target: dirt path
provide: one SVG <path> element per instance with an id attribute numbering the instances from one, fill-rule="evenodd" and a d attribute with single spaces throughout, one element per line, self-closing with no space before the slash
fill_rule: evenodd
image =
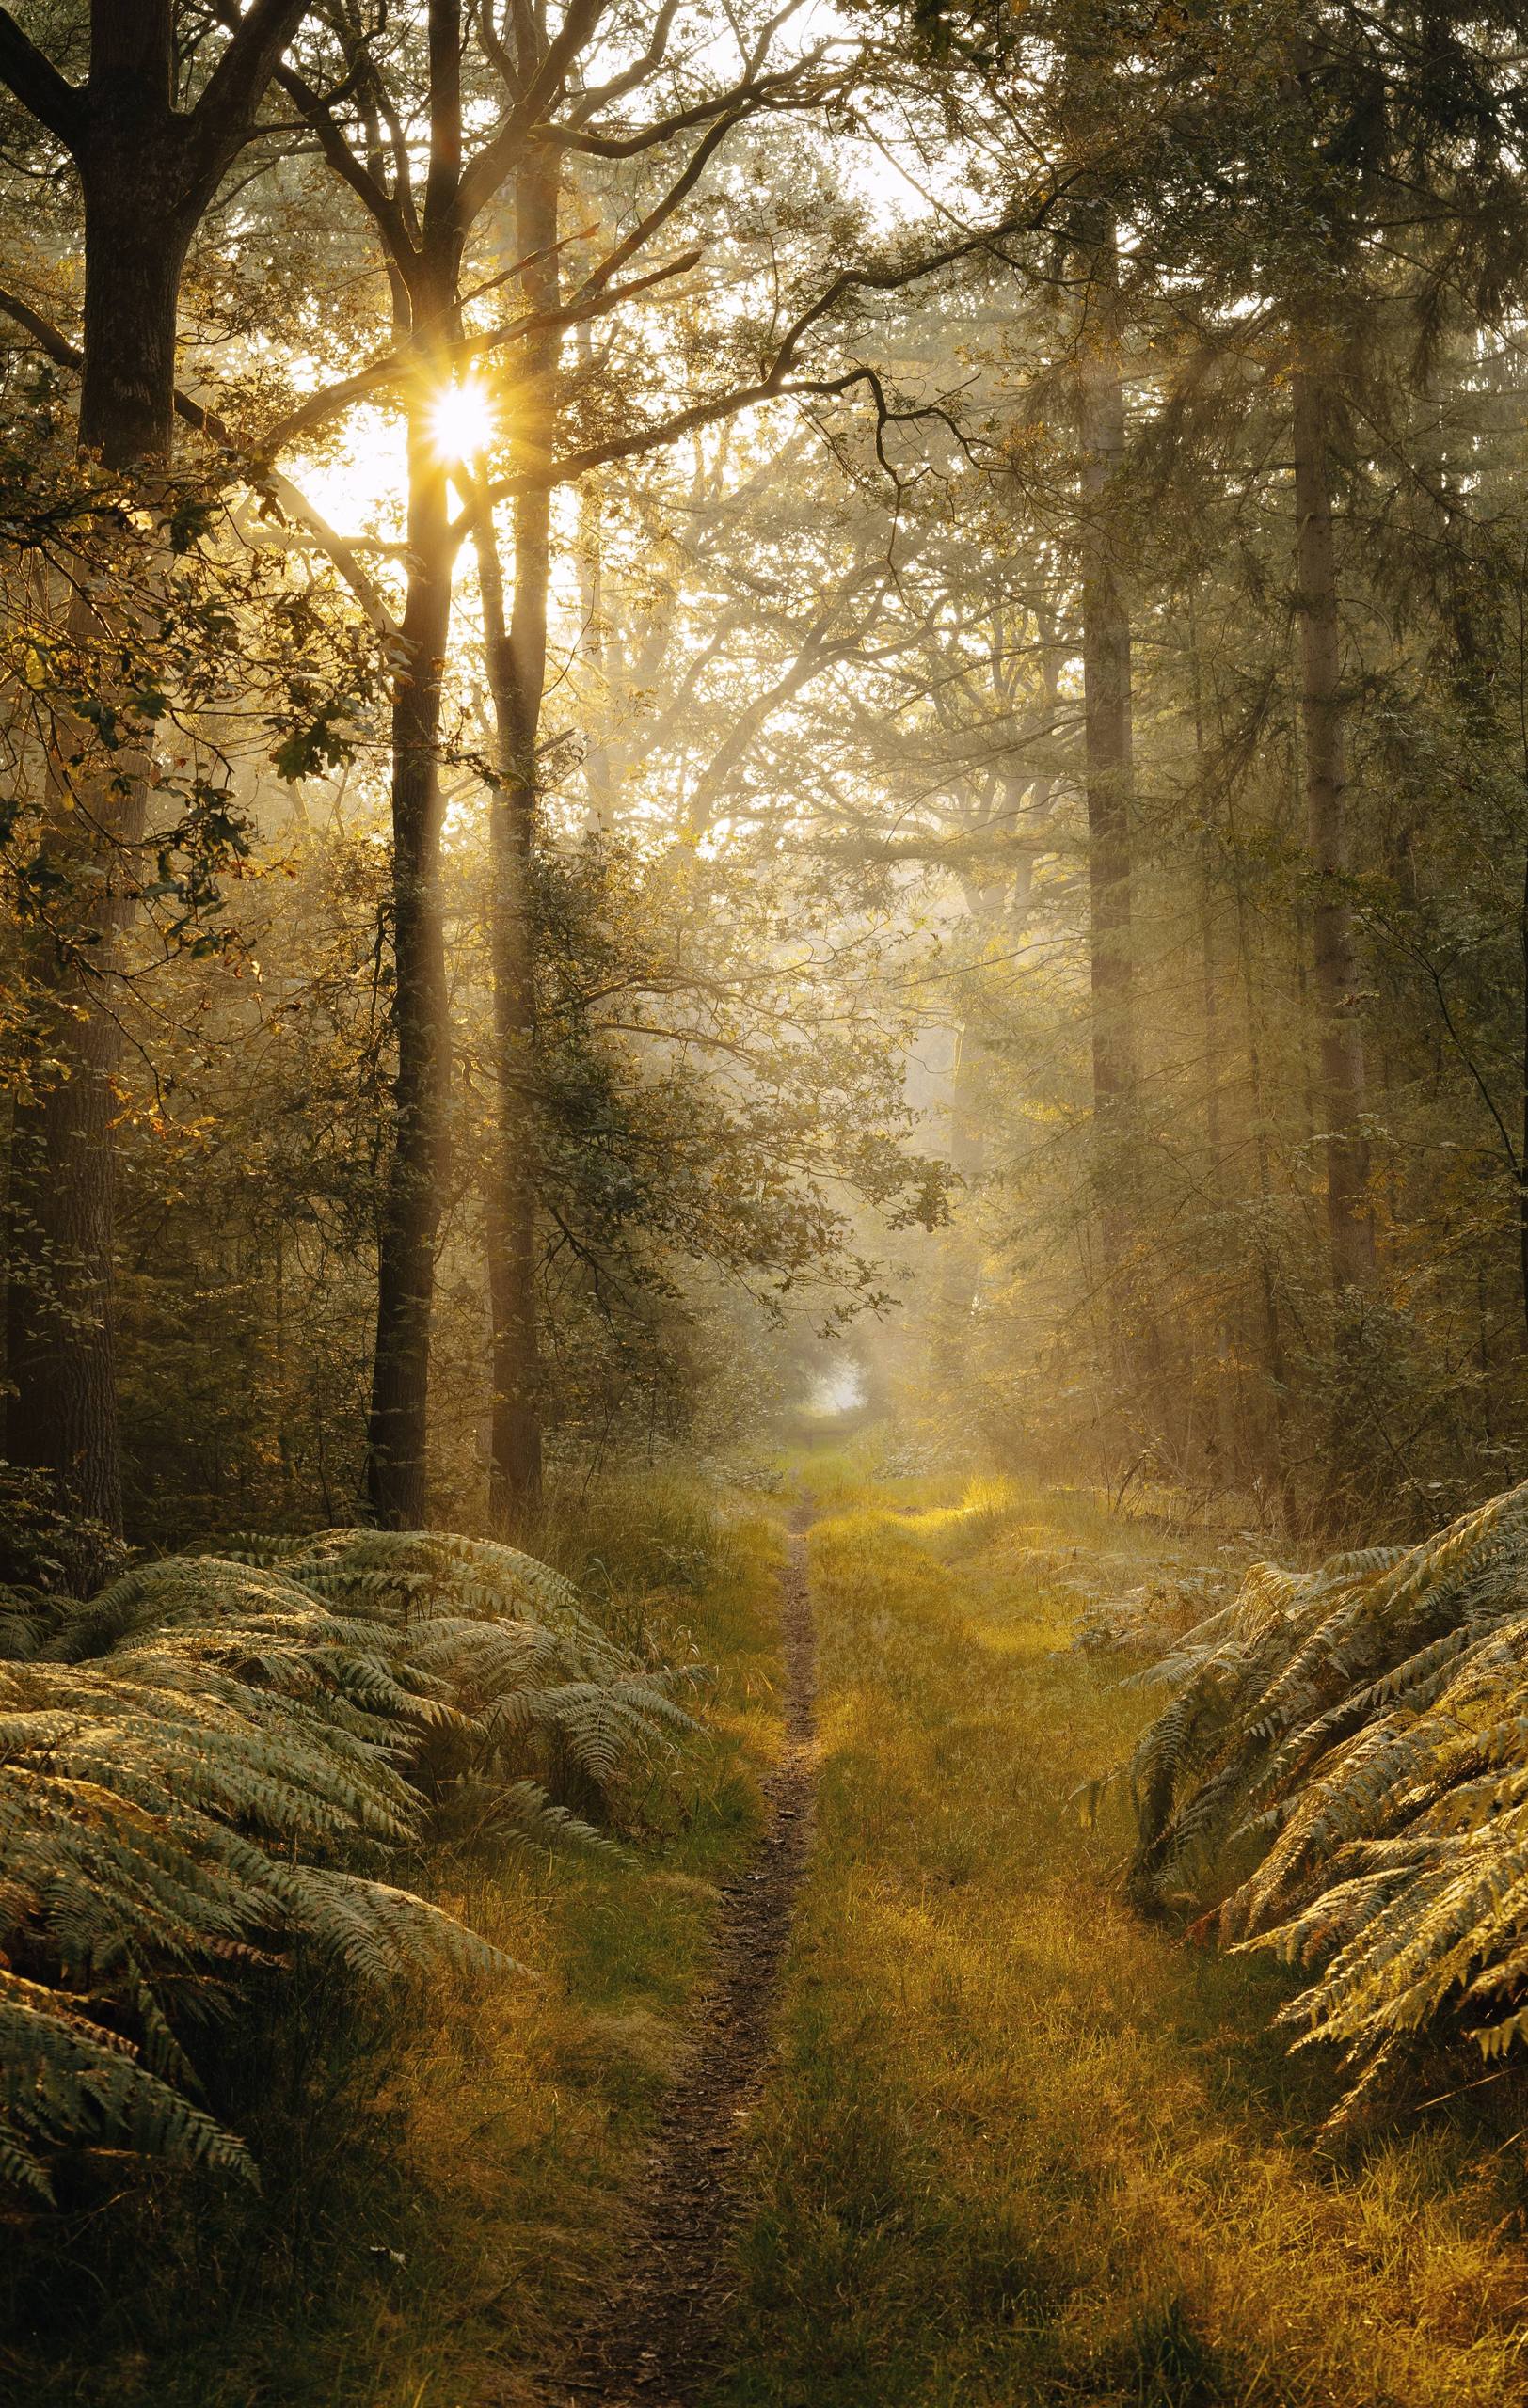
<path id="1" fill-rule="evenodd" d="M 736 2147 L 743 2121 L 758 2094 L 772 2040 L 774 2006 L 799 1884 L 810 1843 L 813 1793 L 814 1646 L 804 1532 L 796 1528 L 781 1585 L 787 1672 L 786 1747 L 780 1766 L 764 1786 L 771 1817 L 754 1864 L 724 1893 L 714 1983 L 698 2009 L 691 2039 L 643 2178 L 623 2265 L 614 2291 L 587 2331 L 573 2361 L 548 2384 L 548 2400 L 573 2408 L 688 2408 L 718 2353 L 728 2298 L 726 2257 L 740 2208 L 733 2178 Z"/>

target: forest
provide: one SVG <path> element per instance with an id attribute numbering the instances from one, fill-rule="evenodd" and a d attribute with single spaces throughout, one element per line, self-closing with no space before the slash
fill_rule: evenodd
<path id="1" fill-rule="evenodd" d="M 1494 0 L 13 0 L 0 39 L 0 2394 L 35 2408 L 1505 2408 L 1528 2392 L 1528 17 Z"/>

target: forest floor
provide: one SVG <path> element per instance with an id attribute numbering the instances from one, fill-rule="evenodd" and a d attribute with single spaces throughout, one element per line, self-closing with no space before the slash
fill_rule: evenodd
<path id="1" fill-rule="evenodd" d="M 759 2105 L 770 2057 L 776 1996 L 812 1836 L 815 1798 L 815 1646 L 804 1537 L 794 1534 L 782 1577 L 786 1747 L 763 1786 L 767 1818 L 757 1849 L 722 1893 L 713 1966 L 632 2204 L 618 2276 L 581 2337 L 570 2363 L 548 2384 L 548 2398 L 613 2407 L 631 2400 L 661 2403 L 692 2400 L 724 2347 L 724 2327 L 734 2288 L 731 2242 L 738 2207 L 735 2179 L 741 2127 Z"/>
<path id="2" fill-rule="evenodd" d="M 255 2205 L 121 2190 L 88 2202 L 40 2249 L 0 2254 L 1 2395 L 59 2408 L 1519 2408 L 1528 2398 L 1528 2094 L 1518 2075 L 1338 2140 L 1322 2130 L 1340 2089 L 1334 2067 L 1267 2030 L 1290 1977 L 1262 1959 L 1224 1959 L 1130 1913 L 1117 1890 L 1123 1822 L 1084 1827 L 1074 1793 L 1123 1754 L 1156 1697 L 1123 1681 L 1119 1659 L 1072 1644 L 1088 1602 L 1162 1578 L 1192 1584 L 1214 1545 L 1060 1497 L 957 1478 L 875 1480 L 875 1444 L 798 1468 L 804 1540 L 758 1497 L 715 1513 L 639 1489 L 580 1538 L 616 1595 L 719 1668 L 707 1740 L 686 1751 L 677 1795 L 656 1786 L 631 1858 L 480 1866 L 446 1893 L 539 1972 L 537 1982 L 441 1993 L 417 2025 L 339 2035 L 314 2000 L 263 2052 L 247 2123 L 268 2175 Z"/>
<path id="3" fill-rule="evenodd" d="M 818 1637 L 818 1831 L 787 1972 L 776 2067 L 748 2137 L 729 2364 L 693 2395 L 700 2408 L 1501 2408 L 1528 2400 L 1528 2098 L 1520 2078 L 1336 2141 L 1321 2130 L 1340 2090 L 1334 2068 L 1267 2030 L 1290 1977 L 1262 1959 L 1226 1959 L 1140 1920 L 1118 1894 L 1123 1828 L 1085 1829 L 1073 1801 L 1077 1786 L 1120 1759 L 1161 1694 L 1122 1683 L 1120 1664 L 1071 1645 L 1083 1595 L 1187 1569 L 1194 1552 L 1066 1497 L 1027 1501 L 996 1484 L 928 1481 L 872 1486 L 820 1474 L 810 1561 Z"/>

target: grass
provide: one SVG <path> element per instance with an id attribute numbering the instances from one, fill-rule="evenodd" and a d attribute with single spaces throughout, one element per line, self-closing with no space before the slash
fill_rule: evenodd
<path id="1" fill-rule="evenodd" d="M 748 1850 L 760 1822 L 759 1781 L 778 1748 L 777 1517 L 759 1510 L 722 1513 L 712 1498 L 678 1481 L 609 1481 L 551 1508 L 534 1544 L 571 1572 L 620 1635 L 720 1668 L 704 1737 L 622 1804 L 630 1861 L 450 1857 L 423 1869 L 430 1886 L 538 1976 L 473 1989 L 448 1983 L 365 2023 L 315 1983 L 294 2004 L 253 2003 L 249 2020 L 222 2040 L 212 2078 L 220 2106 L 249 2136 L 265 2177 L 259 2198 L 127 2168 L 82 2173 L 68 2213 L 16 2227 L 0 2239 L 0 2394 L 42 2408 L 503 2408 L 531 2396 L 524 2368 L 552 2349 L 606 2277 L 619 2244 L 624 2197 L 672 2062 L 679 2021 L 704 1969 L 716 1885 Z"/>
<path id="2" fill-rule="evenodd" d="M 1091 1495 L 1027 1496 L 1004 1481 L 871 1481 L 877 1441 L 862 1433 L 846 1451 L 811 1456 L 822 1762 L 817 1845 L 792 1953 L 776 2078 L 749 2134 L 752 2192 L 731 2358 L 704 2408 L 1512 2408 L 1528 2397 L 1528 2258 L 1517 2081 L 1392 2131 L 1324 2140 L 1335 2072 L 1312 2055 L 1291 2060 L 1266 2024 L 1285 1988 L 1278 1970 L 1198 1951 L 1124 1909 L 1113 1881 L 1123 1829 L 1086 1830 L 1069 1802 L 1074 1788 L 1124 1752 L 1154 1700 L 1068 1642 L 1088 1598 L 1196 1576 L 1196 1543 L 1163 1517 L 1121 1519 Z M 123 2169 L 84 2177 L 64 2217 L 6 2232 L 0 2253 L 0 2396 L 67 2408 L 531 2408 L 532 2373 L 606 2286 L 621 2243 L 625 2200 L 704 1964 L 716 1883 L 740 1861 L 759 1826 L 759 1779 L 779 1748 L 778 1516 L 727 1512 L 684 1482 L 644 1480 L 554 1503 L 533 1544 L 575 1576 L 623 1637 L 720 1666 L 708 1736 L 624 1804 L 630 1861 L 442 1859 L 434 1886 L 537 1972 L 535 1982 L 439 1989 L 364 2026 L 320 1988 L 230 2035 L 214 2083 L 266 2168 L 260 2199 Z"/>
<path id="3" fill-rule="evenodd" d="M 817 1847 L 793 1949 L 778 2078 L 752 2134 L 755 2210 L 742 2241 L 742 2293 L 733 2361 L 706 2408 L 1505 2408 L 1528 2396 L 1528 2281 L 1520 2134 L 1457 2108 L 1337 2145 L 1320 2134 L 1337 2086 L 1329 2065 L 1286 2054 L 1265 2021 L 1283 1991 L 1278 1971 L 1198 1951 L 1126 1911 L 1112 1880 L 1124 1832 L 1082 1829 L 1069 1793 L 1124 1751 L 1151 1703 L 1095 1658 L 1067 1651 L 1080 1566 L 1129 1586 L 1160 1560 L 1161 1532 L 1112 1522 L 1086 1497 L 1055 1507 L 1000 1485 L 913 1481 L 867 1492 L 854 1453 L 810 1468 L 824 1513 L 811 1540 L 820 1634 L 821 1771 Z"/>

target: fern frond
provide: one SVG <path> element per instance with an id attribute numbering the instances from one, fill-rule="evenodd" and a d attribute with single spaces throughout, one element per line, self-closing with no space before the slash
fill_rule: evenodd
<path id="1" fill-rule="evenodd" d="M 392 1988 L 444 1961 L 477 1977 L 522 1970 L 432 1904 L 376 1877 L 387 1851 L 420 1837 L 431 1798 L 467 1806 L 473 1826 L 539 1846 L 613 1846 L 517 1760 L 517 1743 L 543 1745 L 601 1796 L 658 1745 L 695 1727 L 671 1693 L 683 1676 L 641 1664 L 585 1614 L 562 1576 L 508 1546 L 443 1535 L 339 1529 L 303 1540 L 239 1539 L 219 1554 L 168 1559 L 132 1570 L 88 1600 L 0 1596 L 0 2178 L 38 2199 L 49 2194 L 48 2159 L 58 2147 L 112 2146 L 247 2174 L 247 2154 L 195 2098 L 191 2035 L 254 1968 L 281 1966 L 300 1948 L 324 1951 L 355 1982 Z"/>
<path id="2" fill-rule="evenodd" d="M 1283 2014 L 1309 2039 L 1332 2041 L 1345 2052 L 1361 2084 L 1408 2034 L 1470 2035 L 1490 2055 L 1528 2038 L 1528 1482 L 1472 1510 L 1418 1547 L 1345 1555 L 1304 1576 L 1259 1567 L 1247 1577 L 1236 1612 L 1179 1651 L 1181 1689 L 1139 1741 L 1133 1761 L 1140 1839 L 1132 1877 L 1154 1895 L 1193 1861 L 1208 1880 L 1230 1847 L 1256 1847 L 1259 1861 L 1220 1904 L 1221 1937 L 1232 1945 L 1269 1949 L 1316 1974 Z"/>

